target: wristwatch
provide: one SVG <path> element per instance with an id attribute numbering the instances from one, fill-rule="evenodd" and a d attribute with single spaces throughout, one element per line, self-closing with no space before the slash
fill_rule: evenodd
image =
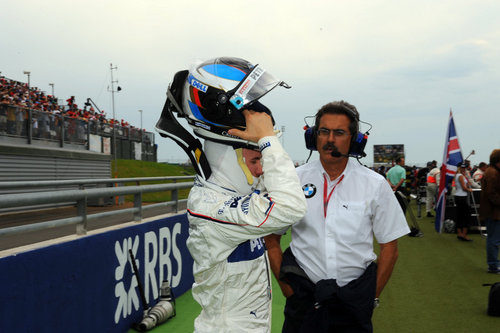
<path id="1" fill-rule="evenodd" d="M 380 302 L 379 298 L 375 298 L 374 301 L 374 308 L 377 308 L 379 306 Z"/>

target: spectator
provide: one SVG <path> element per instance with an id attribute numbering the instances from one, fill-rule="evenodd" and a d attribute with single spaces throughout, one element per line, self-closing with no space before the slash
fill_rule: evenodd
<path id="1" fill-rule="evenodd" d="M 470 165 L 470 161 L 466 159 L 464 162 L 465 166 L 466 164 L 465 171 L 465 175 L 469 183 L 469 186 L 473 189 L 479 189 L 481 188 L 480 185 L 473 180 L 471 171 L 472 169 Z"/>
<path id="2" fill-rule="evenodd" d="M 432 162 L 427 162 L 426 167 L 419 168 L 416 174 L 417 180 L 417 186 L 427 187 L 427 176 L 432 167 Z"/>
<path id="3" fill-rule="evenodd" d="M 405 160 L 404 157 L 398 157 L 396 160 L 396 165 L 391 168 L 387 173 L 387 179 L 401 207 L 404 213 L 406 210 L 406 206 L 403 199 L 400 195 L 405 195 L 405 187 L 406 171 L 404 167 Z"/>
<path id="4" fill-rule="evenodd" d="M 466 176 L 466 171 L 467 165 L 464 163 L 460 163 L 458 167 L 457 173 L 455 177 L 456 191 L 454 196 L 455 202 L 457 208 L 456 213 L 456 220 L 457 239 L 464 241 L 473 241 L 467 235 L 470 222 L 470 208 L 467 199 L 468 193 L 472 193 L 472 189 L 469 184 L 469 181 Z"/>
<path id="5" fill-rule="evenodd" d="M 486 225 L 487 231 L 486 249 L 488 269 L 488 273 L 500 274 L 500 262 L 498 258 L 500 242 L 500 149 L 494 149 L 490 156 L 490 166 L 487 168 L 481 181 L 482 188 L 480 206 L 480 220 L 484 221 Z"/>
<path id="6" fill-rule="evenodd" d="M 5 133 L 11 135 L 22 136 L 26 135 L 28 112 L 31 112 L 32 120 L 33 137 L 38 137 L 48 139 L 54 139 L 56 135 L 54 126 L 58 121 L 59 115 L 65 116 L 65 122 L 74 122 L 70 125 L 66 124 L 70 133 L 66 133 L 66 138 L 70 141 L 82 141 L 86 140 L 86 127 L 89 120 L 95 121 L 99 122 L 99 127 L 107 134 L 111 133 L 111 130 L 106 131 L 105 124 L 110 123 L 119 125 L 118 121 L 113 119 L 107 120 L 104 110 L 97 114 L 92 107 L 87 112 L 88 102 L 82 111 L 75 102 L 75 96 L 72 96 L 66 100 L 66 105 L 59 105 L 57 97 L 51 95 L 47 95 L 42 91 L 35 87 L 29 87 L 24 83 L 8 79 L 4 77 L 0 77 L 0 105 L 8 107 L 0 108 L 0 133 Z M 123 135 L 128 136 L 129 129 L 137 129 L 124 120 L 122 120 L 119 127 L 117 132 L 122 131 Z"/>
<path id="7" fill-rule="evenodd" d="M 475 182 L 479 184 L 481 184 L 481 180 L 488 166 L 486 163 L 482 162 L 481 162 L 478 167 L 476 171 L 474 172 L 472 177 Z"/>
<path id="8" fill-rule="evenodd" d="M 430 165 L 430 170 L 427 176 L 426 199 L 426 217 L 435 217 L 431 212 L 434 207 L 435 202 L 437 193 L 438 185 L 440 181 L 440 170 L 437 166 L 437 161 L 433 160 Z"/>
<path id="9" fill-rule="evenodd" d="M 378 169 L 378 171 L 377 171 L 381 176 L 386 177 L 386 170 L 384 165 L 381 165 Z"/>

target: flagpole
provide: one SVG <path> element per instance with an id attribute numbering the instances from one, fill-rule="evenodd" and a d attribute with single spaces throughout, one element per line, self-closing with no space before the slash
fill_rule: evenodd
<path id="1" fill-rule="evenodd" d="M 445 217 L 446 199 L 447 188 L 455 177 L 458 163 L 463 162 L 463 157 L 460 146 L 451 108 L 450 107 L 450 112 L 444 150 L 443 161 L 440 173 L 440 181 L 438 191 L 438 195 L 436 203 L 436 209 L 435 230 L 440 233 L 442 232 L 444 217 Z"/>
<path id="2" fill-rule="evenodd" d="M 452 118 L 452 110 L 450 106 L 449 118 L 445 138 L 444 154 L 443 155 L 442 164 L 440 170 L 440 181 L 438 185 L 438 189 L 437 196 L 435 204 L 436 215 L 435 220 L 435 229 L 438 233 L 442 233 L 442 226 L 444 219 L 446 204 L 446 188 L 445 190 L 447 168 L 448 150 L 449 137 L 450 125 Z"/>

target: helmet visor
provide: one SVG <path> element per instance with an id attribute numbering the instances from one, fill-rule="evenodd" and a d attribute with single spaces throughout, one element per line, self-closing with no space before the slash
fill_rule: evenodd
<path id="1" fill-rule="evenodd" d="M 236 109 L 240 110 L 245 106 L 257 100 L 279 85 L 283 86 L 286 88 L 291 88 L 285 82 L 278 80 L 271 74 L 257 64 L 253 69 L 240 83 L 235 89 L 235 91 L 230 98 L 230 102 Z"/>

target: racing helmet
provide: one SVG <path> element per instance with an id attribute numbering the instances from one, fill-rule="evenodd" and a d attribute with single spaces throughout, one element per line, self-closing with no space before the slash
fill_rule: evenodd
<path id="1" fill-rule="evenodd" d="M 220 57 L 193 64 L 190 69 L 177 72 L 167 91 L 167 98 L 160 118 L 155 127 L 161 136 L 171 138 L 185 150 L 192 162 L 198 174 L 207 179 L 211 172 L 208 162 L 202 148 L 201 142 L 193 137 L 177 120 L 174 116 L 186 119 L 196 136 L 208 140 L 238 148 L 258 149 L 258 144 L 230 135 L 227 131 L 233 127 L 245 131 L 245 119 L 242 113 L 243 109 L 251 109 L 258 112 L 264 112 L 272 116 L 271 111 L 258 100 L 277 86 L 291 88 L 288 84 L 277 79 L 260 65 L 255 65 L 243 59 L 231 57 Z"/>
<path id="2" fill-rule="evenodd" d="M 173 98 L 178 105 L 178 109 L 174 107 L 171 111 L 176 112 L 179 117 L 185 117 L 188 123 L 198 137 L 229 145 L 237 148 L 241 147 L 255 149 L 257 145 L 226 133 L 229 128 L 245 129 L 245 119 L 241 112 L 245 109 L 251 109 L 258 112 L 265 112 L 272 116 L 271 111 L 258 100 L 277 86 L 282 86 L 286 88 L 291 88 L 285 83 L 277 79 L 260 65 L 254 65 L 243 59 L 231 57 L 220 57 L 193 64 L 189 70 L 178 72 L 169 88 Z"/>

